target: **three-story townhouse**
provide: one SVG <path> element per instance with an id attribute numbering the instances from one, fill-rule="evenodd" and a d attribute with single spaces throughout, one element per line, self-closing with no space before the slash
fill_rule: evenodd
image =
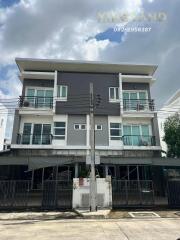
<path id="1" fill-rule="evenodd" d="M 94 90 L 94 98 L 100 97 L 100 101 L 99 106 L 95 107 L 95 136 L 96 154 L 100 156 L 100 165 L 96 166 L 97 175 L 103 176 L 110 175 L 116 179 L 149 179 L 151 174 L 150 165 L 152 158 L 160 156 L 160 144 L 156 113 L 155 112 L 154 101 L 151 97 L 150 89 L 155 80 L 153 76 L 157 66 L 151 65 L 123 64 L 116 64 L 99 62 L 69 61 L 30 59 L 23 59 L 17 58 L 16 61 L 20 71 L 20 78 L 23 85 L 22 96 L 20 96 L 19 107 L 16 111 L 14 122 L 14 126 L 11 147 L 18 156 L 30 158 L 29 169 L 35 172 L 41 168 L 41 174 L 33 174 L 40 182 L 42 178 L 42 174 L 47 178 L 49 173 L 49 167 L 55 166 L 59 166 L 57 171 L 60 177 L 65 175 L 69 178 L 75 176 L 77 177 L 87 170 L 86 157 L 89 153 L 90 148 L 89 121 L 89 85 L 93 82 Z"/>
<path id="2" fill-rule="evenodd" d="M 156 195 L 164 196 L 166 192 L 164 179 L 166 167 L 179 165 L 176 160 L 161 158 L 161 151 L 157 118 L 154 101 L 151 96 L 151 87 L 155 80 L 154 76 L 157 66 L 140 64 L 93 62 L 84 61 L 16 58 L 16 62 L 20 72 L 19 77 L 22 83 L 22 94 L 19 99 L 19 105 L 15 112 L 11 149 L 9 153 L 0 157 L 0 173 L 1 179 L 29 179 L 31 183 L 31 190 L 42 190 L 45 180 L 70 180 L 75 177 L 84 177 L 89 176 L 90 132 L 90 83 L 93 83 L 94 97 L 94 118 L 96 166 L 96 177 L 102 177 L 111 176 L 116 191 L 120 190 L 122 195 L 124 189 L 132 189 L 131 196 L 136 192 L 137 187 L 141 189 L 139 193 L 141 198 L 146 195 L 150 188 Z M 143 180 L 147 184 L 153 184 L 154 188 L 144 185 Z"/>

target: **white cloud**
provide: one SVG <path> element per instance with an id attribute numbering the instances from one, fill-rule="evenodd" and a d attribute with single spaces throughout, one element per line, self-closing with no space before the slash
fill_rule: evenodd
<path id="1" fill-rule="evenodd" d="M 98 0 L 94 1 L 88 0 L 87 1 L 81 0 L 72 1 L 60 0 L 21 0 L 21 2 L 5 10 L 0 9 L 0 50 L 1 56 L 0 61 L 0 65 L 13 64 L 15 57 L 59 58 L 64 59 L 79 59 L 127 62 L 152 63 L 157 63 L 159 66 L 157 73 L 157 82 L 153 88 L 153 94 L 161 105 L 180 86 L 180 82 L 178 78 L 178 68 L 179 70 L 178 60 L 180 57 L 180 32 L 178 32 L 180 19 L 179 11 L 180 7 L 180 2 L 177 0 L 170 1 L 166 0 L 121 0 L 123 1 L 116 0 L 110 1 Z M 167 22 L 159 23 L 150 24 L 153 30 L 149 33 L 128 33 L 120 44 L 115 44 L 108 41 L 109 40 L 100 41 L 90 38 L 100 32 L 104 31 L 109 27 L 113 27 L 113 24 L 104 24 L 97 21 L 97 15 L 98 11 L 137 11 L 141 10 L 153 12 L 163 11 L 167 12 Z M 18 96 L 21 88 L 19 81 L 16 76 L 17 72 L 12 71 L 6 78 L 7 83 L 1 80 L 1 87 L 5 88 L 11 86 L 8 95 L 3 92 L 4 96 Z M 14 85 L 7 85 L 10 83 Z"/>
<path id="2" fill-rule="evenodd" d="M 7 13 L 6 20 L 0 30 L 1 39 L 0 40 L 0 50 L 3 56 L 0 60 L 0 62 L 9 63 L 13 61 L 15 56 L 24 57 L 47 57 L 72 58 L 83 58 L 88 56 L 92 59 L 92 53 L 85 56 L 83 50 L 81 55 L 81 49 L 88 49 L 88 45 L 92 48 L 92 40 L 90 45 L 86 40 L 90 37 L 95 35 L 99 32 L 104 31 L 108 26 L 108 24 L 102 24 L 97 21 L 97 15 L 98 11 L 121 10 L 138 10 L 141 6 L 141 0 L 122 0 L 120 3 L 119 0 L 108 1 L 104 4 L 104 0 L 91 1 L 77 0 L 75 4 L 74 1 L 64 1 L 54 0 L 52 5 L 52 0 L 42 1 L 44 0 L 25 0 L 12 7 L 10 11 Z M 97 50 L 98 46 L 101 50 L 105 43 L 102 41 L 97 43 L 94 39 L 94 47 L 96 53 L 94 57 L 98 57 Z"/>

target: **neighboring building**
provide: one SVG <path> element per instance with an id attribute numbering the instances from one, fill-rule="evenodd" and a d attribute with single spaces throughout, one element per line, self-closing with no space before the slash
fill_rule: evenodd
<path id="1" fill-rule="evenodd" d="M 180 88 L 164 105 L 158 112 L 158 123 L 159 125 L 160 141 L 162 149 L 162 156 L 166 156 L 167 149 L 167 145 L 166 144 L 164 140 L 163 142 L 164 132 L 164 124 L 167 118 L 175 114 L 176 113 L 180 114 Z"/>
<path id="2" fill-rule="evenodd" d="M 8 111 L 6 107 L 1 103 L 0 104 L 0 110 L 1 108 L 0 115 L 0 151 L 3 151 L 4 149 L 4 144 L 6 129 L 7 119 Z"/>

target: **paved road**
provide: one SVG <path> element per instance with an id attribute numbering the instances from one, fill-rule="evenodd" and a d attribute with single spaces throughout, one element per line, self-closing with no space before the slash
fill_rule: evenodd
<path id="1" fill-rule="evenodd" d="M 47 221 L 0 221 L 0 240 L 58 240 L 97 240 L 153 240 L 175 240 L 180 237 L 180 219 L 167 219 L 145 220 L 128 220 L 114 220 L 108 221 L 102 220 L 85 220 Z"/>

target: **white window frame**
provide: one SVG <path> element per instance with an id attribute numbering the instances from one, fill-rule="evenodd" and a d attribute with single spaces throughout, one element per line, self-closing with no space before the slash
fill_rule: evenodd
<path id="1" fill-rule="evenodd" d="M 124 136 L 123 127 L 126 126 L 130 126 L 131 130 L 131 134 L 133 137 L 132 132 L 132 126 L 136 126 L 139 127 L 140 133 L 139 137 L 140 136 L 145 136 L 143 135 L 142 134 L 142 125 L 144 125 L 148 126 L 149 130 L 149 136 L 152 136 L 152 129 L 150 124 L 148 123 L 138 123 L 140 124 L 136 123 L 138 124 L 124 123 L 122 126 L 122 136 Z"/>
<path id="2" fill-rule="evenodd" d="M 122 123 L 118 122 L 110 122 L 109 125 L 109 140 L 112 141 L 121 141 L 122 137 Z M 111 134 L 111 130 L 120 130 L 121 134 L 118 136 L 112 136 Z M 112 129 L 111 124 L 119 124 L 120 127 L 118 128 L 113 128 Z M 111 137 L 117 138 L 121 138 L 119 139 L 111 139 Z"/>
<path id="3" fill-rule="evenodd" d="M 95 124 L 95 130 L 97 131 L 101 131 L 102 129 L 102 124 Z M 98 126 L 100 126 L 100 129 L 98 129 Z"/>
<path id="4" fill-rule="evenodd" d="M 41 135 L 41 139 L 42 141 L 43 126 L 44 125 L 50 125 L 51 126 L 51 130 L 50 134 L 52 134 L 52 124 L 50 123 L 42 123 L 34 122 L 30 121 L 32 122 L 24 122 L 22 125 L 22 132 L 21 130 L 22 134 L 21 132 L 22 136 L 24 133 L 24 125 L 27 124 L 31 124 L 30 139 L 30 144 L 28 145 L 32 145 L 32 139 L 34 131 L 34 125 L 38 124 L 42 125 L 41 132 L 40 137 Z M 33 145 L 35 145 L 34 143 Z"/>
<path id="5" fill-rule="evenodd" d="M 35 104 L 35 100 L 37 96 L 37 91 L 40 90 L 46 91 L 47 90 L 52 90 L 52 93 L 53 93 L 54 89 L 53 88 L 45 87 L 41 87 L 27 86 L 25 89 L 25 98 L 29 97 L 27 95 L 27 93 L 29 89 L 33 89 L 35 91 L 34 98 L 34 103 L 32 104 Z M 44 100 L 45 102 L 45 96 L 43 96 Z M 43 108 L 46 108 L 44 105 Z M 52 94 L 52 98 L 53 98 L 53 94 Z"/>
<path id="6" fill-rule="evenodd" d="M 130 98 L 130 93 L 137 93 L 137 100 L 141 100 L 139 97 L 139 93 L 144 92 L 145 92 L 146 96 L 145 100 L 148 101 L 148 94 L 147 90 L 122 90 L 122 98 L 124 102 L 123 93 L 128 93 L 129 94 L 129 98 L 127 99 L 130 103 L 131 99 Z M 134 109 L 130 109 L 126 111 L 136 111 L 134 112 L 138 111 Z M 144 111 L 148 110 L 147 109 L 147 106 L 146 105 Z"/>
<path id="7" fill-rule="evenodd" d="M 66 140 L 66 121 L 54 121 L 53 128 L 53 136 L 56 137 L 65 137 L 61 139 L 56 138 L 58 139 L 55 140 Z M 63 135 L 59 135 L 55 134 L 55 129 L 64 129 L 65 130 L 65 134 Z M 57 127 L 55 126 L 55 122 L 60 122 L 65 123 L 65 127 Z"/>
<path id="8" fill-rule="evenodd" d="M 115 103 L 120 102 L 120 91 L 119 87 L 109 87 L 109 102 L 117 102 Z M 112 88 L 114 91 L 114 98 L 111 98 L 110 92 Z M 118 95 L 119 95 L 117 98 L 116 93 L 117 93 L 116 89 L 118 89 Z"/>
<path id="9" fill-rule="evenodd" d="M 68 90 L 68 86 L 66 85 L 57 85 L 57 100 L 63 101 L 67 101 Z M 66 96 L 65 97 L 61 97 L 62 93 L 62 88 L 65 87 L 66 89 Z M 58 96 L 58 91 L 60 94 L 60 96 Z"/>
<path id="10" fill-rule="evenodd" d="M 74 130 L 86 130 L 86 124 L 83 124 L 75 123 L 74 126 Z M 76 128 L 75 127 L 76 125 L 80 127 L 78 129 Z M 82 126 L 85 126 L 85 128 L 82 128 Z"/>

